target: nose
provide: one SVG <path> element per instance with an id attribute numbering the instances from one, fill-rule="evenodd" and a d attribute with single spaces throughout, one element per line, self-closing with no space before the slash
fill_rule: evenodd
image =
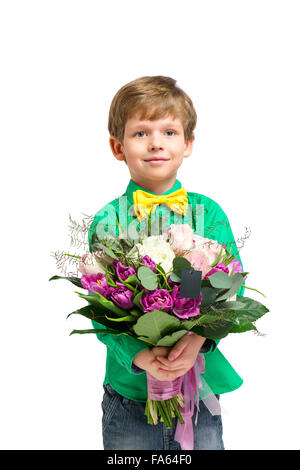
<path id="1" fill-rule="evenodd" d="M 151 137 L 149 140 L 149 151 L 153 151 L 159 149 L 163 149 L 163 145 L 162 138 L 159 133 L 152 132 Z"/>

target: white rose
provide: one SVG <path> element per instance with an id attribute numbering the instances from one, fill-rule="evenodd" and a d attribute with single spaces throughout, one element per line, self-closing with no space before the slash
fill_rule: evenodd
<path id="1" fill-rule="evenodd" d="M 98 263 L 96 258 L 94 254 L 92 253 L 88 253 L 84 255 L 83 255 L 80 261 L 79 262 L 78 268 L 82 275 L 87 275 L 96 274 L 100 273 L 105 274 L 105 271 L 102 266 Z"/>
<path id="2" fill-rule="evenodd" d="M 166 240 L 164 235 L 158 235 L 156 236 L 151 236 L 145 239 L 142 243 L 142 247 L 144 252 L 143 256 L 147 254 L 156 264 L 160 264 L 166 273 L 170 273 L 173 268 L 173 259 L 175 258 L 175 254 L 170 245 Z"/>

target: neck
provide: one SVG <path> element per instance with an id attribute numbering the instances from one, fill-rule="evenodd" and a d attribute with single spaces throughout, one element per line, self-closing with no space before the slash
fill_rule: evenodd
<path id="1" fill-rule="evenodd" d="M 131 177 L 134 182 L 139 186 L 140 186 L 146 190 L 154 193 L 158 195 L 160 195 L 166 192 L 171 189 L 174 185 L 176 180 L 176 175 L 167 180 L 161 181 L 152 181 L 146 180 L 146 181 L 139 178 Z"/>

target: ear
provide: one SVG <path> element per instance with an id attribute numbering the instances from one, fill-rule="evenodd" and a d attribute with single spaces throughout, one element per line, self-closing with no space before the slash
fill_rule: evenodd
<path id="1" fill-rule="evenodd" d="M 117 160 L 121 161 L 125 160 L 126 161 L 123 147 L 121 143 L 118 139 L 118 138 L 114 136 L 110 136 L 109 141 L 110 146 L 114 156 Z"/>
<path id="2" fill-rule="evenodd" d="M 186 158 L 190 156 L 192 152 L 193 148 L 194 138 L 194 134 L 189 141 L 185 142 L 184 152 L 183 154 L 184 158 Z"/>

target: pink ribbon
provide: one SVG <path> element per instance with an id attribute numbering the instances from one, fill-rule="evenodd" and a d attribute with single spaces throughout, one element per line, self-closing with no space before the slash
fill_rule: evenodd
<path id="1" fill-rule="evenodd" d="M 179 442 L 182 450 L 193 450 L 194 446 L 194 436 L 192 418 L 194 411 L 194 406 L 196 403 L 197 411 L 195 422 L 195 426 L 197 424 L 199 409 L 199 389 L 203 391 L 205 396 L 208 392 L 208 396 L 201 398 L 203 402 L 212 415 L 216 415 L 221 414 L 220 403 L 205 381 L 201 376 L 205 371 L 205 359 L 203 354 L 198 354 L 195 364 L 184 376 L 179 377 L 172 381 L 159 381 L 147 373 L 147 379 L 148 397 L 153 400 L 162 401 L 174 397 L 183 391 L 184 399 L 184 408 L 179 407 L 180 412 L 184 421 L 182 425 L 178 419 L 174 439 Z"/>
<path id="2" fill-rule="evenodd" d="M 182 450 L 193 450 L 194 446 L 194 436 L 192 418 L 194 411 L 194 404 L 196 404 L 197 410 L 195 425 L 197 424 L 199 409 L 199 394 L 198 389 L 203 387 L 200 373 L 201 374 L 205 372 L 205 363 L 203 355 L 198 355 L 194 365 L 184 376 L 183 384 L 184 404 L 184 408 L 179 407 L 181 415 L 185 424 L 181 424 L 179 420 L 178 420 L 174 439 L 179 442 Z"/>

